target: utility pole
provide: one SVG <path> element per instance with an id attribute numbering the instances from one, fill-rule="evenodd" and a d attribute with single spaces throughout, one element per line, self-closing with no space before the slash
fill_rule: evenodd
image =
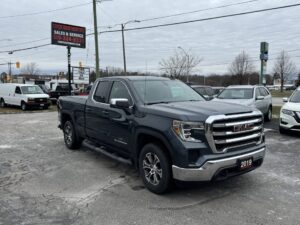
<path id="1" fill-rule="evenodd" d="M 267 63 L 268 57 L 269 44 L 266 42 L 261 42 L 260 47 L 260 51 L 261 69 L 260 80 L 259 84 L 262 85 L 262 84 L 265 85 L 266 83 L 264 75 L 265 75 Z"/>
<path id="2" fill-rule="evenodd" d="M 122 39 L 123 53 L 123 58 L 124 70 L 125 76 L 127 72 L 126 63 L 126 58 L 125 47 L 124 32 L 125 24 L 121 24 L 122 35 Z"/>
<path id="3" fill-rule="evenodd" d="M 100 65 L 99 64 L 99 54 L 98 37 L 98 32 L 97 17 L 96 0 L 93 0 L 93 7 L 94 23 L 94 31 L 95 45 L 95 49 L 96 65 L 96 79 L 100 77 L 99 70 Z"/>
<path id="4" fill-rule="evenodd" d="M 123 54 L 123 58 L 124 70 L 125 76 L 127 72 L 126 63 L 126 59 L 125 44 L 124 31 L 126 24 L 131 23 L 138 23 L 142 21 L 136 20 L 132 20 L 130 21 L 125 22 L 127 23 L 123 23 L 121 24 L 122 36 L 122 40 Z"/>

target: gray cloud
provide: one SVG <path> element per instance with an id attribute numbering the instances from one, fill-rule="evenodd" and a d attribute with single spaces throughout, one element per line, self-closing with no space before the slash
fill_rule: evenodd
<path id="1" fill-rule="evenodd" d="M 126 47 L 128 70 L 150 71 L 159 72 L 159 61 L 163 58 L 169 57 L 180 46 L 205 59 L 197 68 L 197 72 L 206 74 L 227 72 L 228 65 L 238 53 L 244 50 L 254 59 L 259 59 L 259 42 L 264 41 L 270 42 L 270 59 L 275 58 L 281 49 L 290 50 L 299 49 L 299 51 L 293 51 L 289 53 L 297 65 L 300 59 L 300 48 L 298 41 L 300 34 L 297 22 L 300 16 L 298 12 L 300 7 L 243 16 L 153 29 L 125 32 Z M 0 19 L 1 30 L 0 35 L 0 51 L 33 46 L 50 42 L 50 22 L 53 21 L 83 26 L 89 29 L 93 28 L 92 5 L 88 5 L 76 8 L 33 16 L 29 16 Z M 179 0 L 115 0 L 98 4 L 98 25 L 103 26 L 116 24 L 135 19 L 140 20 L 160 16 L 240 2 L 236 0 L 227 1 L 215 0 L 206 1 L 192 0 L 187 1 Z M 21 61 L 22 66 L 29 62 L 36 62 L 42 71 L 53 70 L 66 70 L 66 48 L 59 46 L 49 46 L 39 49 L 21 52 L 17 52 L 12 55 L 0 54 L 0 62 L 13 61 Z M 289 4 L 295 4 L 294 0 L 265 0 L 237 6 L 200 12 L 198 13 L 146 22 L 127 24 L 127 28 L 182 21 L 222 15 Z M 48 10 L 85 3 L 78 0 L 53 1 L 27 0 L 1 0 L 0 16 L 7 16 Z M 123 67 L 122 54 L 121 33 L 100 34 L 100 63 L 102 68 L 109 66 Z M 94 41 L 93 36 L 88 36 L 86 49 L 72 49 L 72 64 L 77 65 L 80 60 L 86 65 L 94 66 Z M 49 39 L 28 44 L 18 45 L 19 43 L 46 38 Z M 271 60 L 268 66 L 268 72 L 272 72 L 273 61 Z M 259 62 L 255 62 L 256 68 L 259 69 Z M 0 71 L 5 71 L 5 67 L 1 66 Z M 119 25 L 112 29 L 120 29 Z M 8 38 L 12 41 L 2 40 Z M 108 28 L 101 28 L 102 31 Z"/>

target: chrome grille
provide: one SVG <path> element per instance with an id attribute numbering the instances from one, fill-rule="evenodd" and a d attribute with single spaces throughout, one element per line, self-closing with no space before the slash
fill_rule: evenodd
<path id="1" fill-rule="evenodd" d="M 35 98 L 35 102 L 38 103 L 47 103 L 48 99 L 46 98 Z"/>
<path id="2" fill-rule="evenodd" d="M 205 127 L 206 137 L 210 146 L 214 153 L 224 153 L 229 151 L 233 151 L 237 149 L 245 148 L 259 144 L 262 142 L 263 134 L 263 118 L 262 114 L 258 111 L 253 111 L 255 112 L 240 114 L 230 115 L 226 115 L 210 116 L 206 121 Z"/>

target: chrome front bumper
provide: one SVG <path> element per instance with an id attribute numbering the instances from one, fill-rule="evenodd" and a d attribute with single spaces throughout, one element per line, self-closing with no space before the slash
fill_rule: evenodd
<path id="1" fill-rule="evenodd" d="M 174 165 L 172 166 L 173 178 L 177 180 L 184 181 L 210 181 L 215 175 L 219 171 L 224 168 L 233 168 L 237 166 L 237 161 L 243 159 L 251 157 L 253 157 L 253 161 L 255 161 L 259 159 L 263 159 L 265 155 L 266 148 L 265 147 L 256 151 L 245 154 L 227 158 L 216 160 L 211 160 L 206 162 L 199 168 L 181 168 Z"/>

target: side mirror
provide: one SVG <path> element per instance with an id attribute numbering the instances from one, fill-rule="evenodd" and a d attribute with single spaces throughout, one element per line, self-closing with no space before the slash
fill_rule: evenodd
<path id="1" fill-rule="evenodd" d="M 285 96 L 282 100 L 284 101 L 282 102 L 288 102 L 288 98 L 286 97 Z"/>
<path id="2" fill-rule="evenodd" d="M 129 109 L 130 106 L 129 101 L 128 99 L 118 98 L 114 98 L 116 99 L 111 99 L 110 102 L 110 106 L 113 108 L 125 109 Z"/>
<path id="3" fill-rule="evenodd" d="M 266 97 L 262 96 L 258 96 L 257 95 L 256 100 L 262 100 Z"/>

